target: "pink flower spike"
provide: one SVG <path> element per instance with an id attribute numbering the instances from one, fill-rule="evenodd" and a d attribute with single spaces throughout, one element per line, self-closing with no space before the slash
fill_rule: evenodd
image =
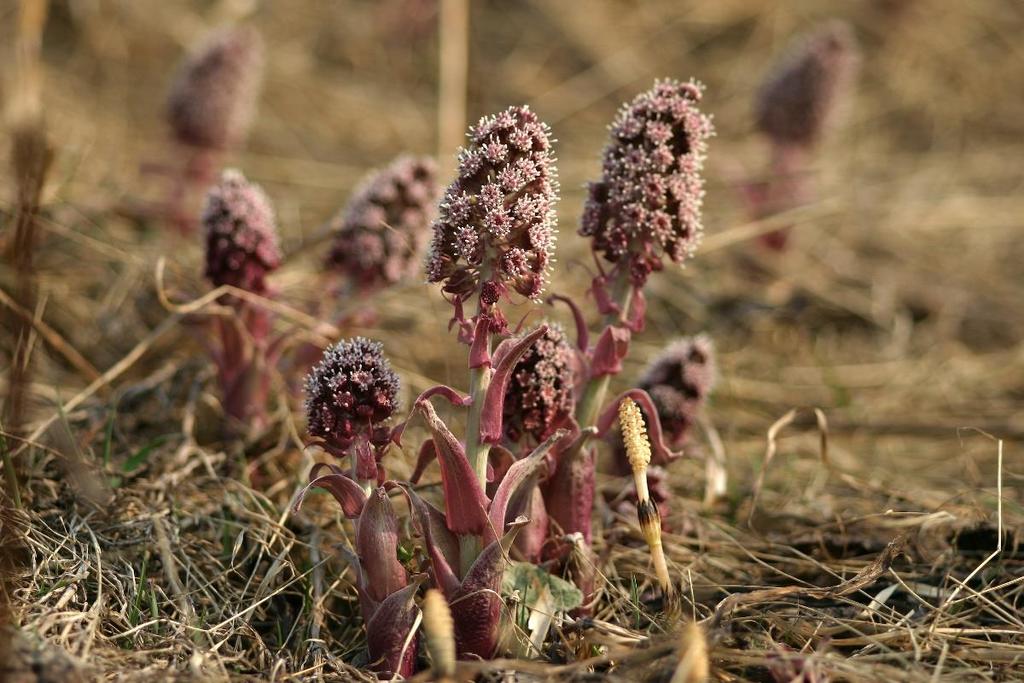
<path id="1" fill-rule="evenodd" d="M 574 411 L 576 382 L 581 364 L 579 355 L 570 344 L 562 327 L 556 323 L 547 323 L 548 331 L 531 345 L 514 367 L 507 386 L 503 408 L 503 428 L 505 439 L 514 444 L 518 444 L 526 437 L 534 444 L 542 441 L 566 421 Z"/>
<path id="2" fill-rule="evenodd" d="M 624 392 L 611 402 L 597 421 L 598 436 L 603 436 L 610 428 L 617 418 L 619 403 L 626 398 L 631 398 L 638 404 L 645 414 L 647 420 L 648 434 L 651 442 L 653 461 L 659 464 L 665 464 L 681 457 L 684 453 L 673 451 L 666 445 L 660 420 L 655 404 L 648 393 L 641 389 L 631 389 Z"/>
<path id="3" fill-rule="evenodd" d="M 514 106 L 499 114 L 481 119 L 470 131 L 469 142 L 459 153 L 457 177 L 444 193 L 438 217 L 433 224 L 433 236 L 426 264 L 427 280 L 433 283 L 442 283 L 444 292 L 462 301 L 478 294 L 485 309 L 491 309 L 502 295 L 513 291 L 535 301 L 542 292 L 548 278 L 556 240 L 557 226 L 555 207 L 558 197 L 557 173 L 549 128 L 527 106 Z"/>
<path id="4" fill-rule="evenodd" d="M 409 638 L 419 610 L 415 603 L 415 598 L 419 585 L 414 583 L 388 596 L 381 604 L 367 623 L 367 642 L 372 671 L 385 676 L 398 675 L 404 678 L 414 674 L 419 641 L 415 636 Z"/>
<path id="5" fill-rule="evenodd" d="M 265 278 L 280 266 L 283 257 L 279 244 L 275 215 L 269 199 L 260 186 L 248 181 L 240 171 L 228 168 L 221 175 L 219 181 L 208 190 L 201 220 L 205 230 L 205 275 L 214 286 L 230 285 L 256 294 L 267 295 L 269 288 Z"/>
<path id="6" fill-rule="evenodd" d="M 604 151 L 602 177 L 589 185 L 579 233 L 592 239 L 592 249 L 621 272 L 627 273 L 635 286 L 643 286 L 651 272 L 662 270 L 665 258 L 680 265 L 694 253 L 703 233 L 701 210 L 704 196 L 703 165 L 707 150 L 707 140 L 714 132 L 711 119 L 698 109 L 703 90 L 699 83 L 664 80 L 623 106 L 611 127 L 611 138 Z"/>
<path id="7" fill-rule="evenodd" d="M 225 149 L 237 146 L 246 138 L 255 110 L 263 74 L 264 52 L 263 42 L 257 30 L 246 27 L 228 27 L 215 32 L 182 61 L 169 92 L 166 107 L 166 116 L 176 140 L 183 144 L 202 148 Z"/>
<path id="8" fill-rule="evenodd" d="M 425 419 L 433 437 L 441 470 L 442 483 L 444 494 L 447 525 L 453 533 L 461 535 L 483 535 L 488 527 L 487 509 L 488 502 L 474 471 L 465 454 L 464 448 L 438 416 L 432 405 L 425 401 L 416 403 L 416 408 Z"/>
<path id="9" fill-rule="evenodd" d="M 494 444 L 500 442 L 502 435 L 504 401 L 510 377 L 515 365 L 535 341 L 545 334 L 549 328 L 545 325 L 540 325 L 529 333 L 517 339 L 505 339 L 495 350 L 493 361 L 495 370 L 485 396 L 480 418 L 480 439 L 482 443 Z"/>
<path id="10" fill-rule="evenodd" d="M 605 375 L 613 375 L 619 373 L 622 369 L 622 361 L 628 352 L 628 348 L 631 338 L 631 333 L 628 328 L 617 326 L 607 326 L 602 333 L 594 349 L 590 369 L 591 377 L 599 377 Z"/>
<path id="11" fill-rule="evenodd" d="M 344 209 L 329 223 L 335 238 L 325 265 L 343 276 L 361 292 L 367 293 L 418 275 L 441 188 L 437 184 L 437 170 L 432 158 L 403 156 L 398 158 L 385 168 L 372 172 L 362 180 Z"/>
<path id="12" fill-rule="evenodd" d="M 570 298 L 560 295 L 555 294 L 548 297 L 548 303 L 557 302 L 561 302 L 567 305 L 572 313 L 576 329 L 577 347 L 579 351 L 586 352 L 589 346 L 589 332 L 583 315 L 578 305 Z"/>
<path id="13" fill-rule="evenodd" d="M 716 375 L 713 342 L 705 334 L 680 339 L 670 344 L 651 362 L 636 385 L 649 393 L 657 410 L 667 443 L 676 448 L 685 446 L 714 385 Z"/>
<path id="14" fill-rule="evenodd" d="M 827 129 L 847 94 L 858 70 L 860 59 L 856 36 L 851 26 L 842 21 L 832 20 L 823 23 L 796 39 L 781 58 L 774 64 L 762 83 L 757 94 L 754 114 L 756 127 L 777 145 L 788 146 L 812 147 Z"/>
<path id="15" fill-rule="evenodd" d="M 321 488 L 331 493 L 341 506 L 344 513 L 349 519 L 355 519 L 359 516 L 366 502 L 366 495 L 359 484 L 346 475 L 337 472 L 312 478 L 318 470 L 318 466 L 314 466 L 311 475 L 312 480 L 299 494 L 293 509 L 298 512 L 305 497 L 311 488 Z"/>
<path id="16" fill-rule="evenodd" d="M 308 431 L 310 435 L 323 441 L 327 450 L 338 455 L 344 455 L 357 439 L 370 438 L 374 446 L 382 446 L 387 442 L 388 430 L 380 430 L 399 408 L 400 381 L 384 354 L 383 344 L 361 337 L 343 340 L 326 349 L 320 361 L 306 377 L 306 408 Z"/>

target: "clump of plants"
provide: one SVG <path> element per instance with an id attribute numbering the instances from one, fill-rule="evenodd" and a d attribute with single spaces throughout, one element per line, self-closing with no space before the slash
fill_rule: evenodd
<path id="1" fill-rule="evenodd" d="M 592 335 L 583 306 L 567 296 L 551 294 L 546 303 L 569 308 L 575 329 L 573 336 L 549 320 L 525 330 L 509 321 L 509 306 L 529 300 L 541 305 L 555 259 L 558 184 L 550 129 L 528 107 L 516 106 L 482 119 L 470 129 L 466 147 L 459 152 L 457 176 L 442 195 L 426 260 L 426 276 L 451 306 L 450 327 L 465 350 L 469 381 L 466 393 L 445 385 L 432 387 L 413 400 L 405 419 L 395 422 L 398 383 L 379 344 L 358 337 L 328 349 L 307 380 L 307 414 L 310 438 L 335 460 L 314 467 L 308 488 L 327 489 L 356 524 L 357 589 L 367 630 L 371 669 L 382 675 L 413 673 L 418 642 L 409 617 L 414 576 L 423 575 L 436 592 L 430 592 L 431 621 L 450 629 L 458 658 L 491 658 L 500 651 L 503 582 L 527 574 L 560 582 L 561 610 L 587 611 L 597 598 L 591 543 L 598 438 L 613 427 L 624 399 L 630 416 L 633 472 L 648 512 L 656 510 L 646 488 L 647 464 L 677 458 L 666 438 L 656 400 L 641 387 L 610 398 L 610 379 L 621 371 L 632 337 L 645 329 L 645 284 L 669 262 L 682 265 L 694 252 L 702 236 L 703 164 L 713 123 L 699 108 L 702 85 L 662 80 L 623 107 L 613 123 L 600 179 L 591 183 L 579 233 L 591 242 L 596 270 L 589 300 L 600 322 Z M 408 503 L 410 528 L 423 548 L 422 563 L 397 561 L 397 529 L 388 495 L 402 496 Z M 419 457 L 410 482 L 396 481 L 388 477 L 385 459 L 391 445 L 413 446 Z M 414 485 L 436 460 L 440 474 L 440 496 L 433 498 Z M 654 556 L 661 587 L 673 591 L 663 555 Z M 434 403 L 441 400 L 463 416 L 458 420 L 442 417 Z M 410 425 L 425 426 L 425 439 L 410 445 Z M 644 531 L 650 541 L 661 537 L 648 513 Z M 445 651 L 435 635 L 427 638 L 432 652 Z"/>

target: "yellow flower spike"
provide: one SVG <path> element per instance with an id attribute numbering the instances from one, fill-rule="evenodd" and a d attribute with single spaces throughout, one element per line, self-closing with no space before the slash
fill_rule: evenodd
<path id="1" fill-rule="evenodd" d="M 710 666 L 708 654 L 708 644 L 703 631 L 696 623 L 691 621 L 686 623 L 681 632 L 679 654 L 679 661 L 670 683 L 704 683 L 708 680 L 710 673 Z"/>
<path id="2" fill-rule="evenodd" d="M 423 626 L 426 644 L 431 660 L 435 681 L 453 681 L 455 673 L 456 651 L 453 618 L 447 602 L 441 593 L 435 589 L 429 589 L 422 600 Z"/>
<path id="3" fill-rule="evenodd" d="M 650 549 L 655 570 L 665 598 L 666 607 L 670 607 L 674 596 L 674 592 L 668 569 L 661 538 L 661 519 L 655 503 L 650 496 L 647 481 L 647 471 L 651 458 L 651 448 L 642 414 L 638 406 L 632 399 L 626 398 L 619 404 L 619 422 L 628 460 L 632 469 L 638 497 L 637 510 L 641 530 Z"/>

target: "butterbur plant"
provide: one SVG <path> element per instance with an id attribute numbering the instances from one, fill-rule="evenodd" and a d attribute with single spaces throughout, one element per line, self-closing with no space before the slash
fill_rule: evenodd
<path id="1" fill-rule="evenodd" d="M 166 106 L 166 117 L 173 139 L 178 146 L 181 168 L 173 171 L 173 189 L 168 202 L 169 215 L 183 231 L 192 231 L 192 224 L 186 205 L 192 189 L 205 187 L 211 180 L 223 154 L 241 145 L 247 136 L 255 110 L 261 84 L 264 60 L 262 39 L 256 30 L 248 27 L 226 27 L 213 33 L 181 62 L 169 89 Z"/>
<path id="2" fill-rule="evenodd" d="M 577 324 L 576 346 L 581 358 L 574 423 L 581 436 L 572 446 L 559 452 L 544 492 L 548 514 L 564 534 L 579 534 L 590 543 L 596 454 L 589 439 L 612 428 L 619 399 L 605 404 L 611 378 L 620 372 L 633 334 L 644 329 L 646 306 L 643 288 L 650 276 L 663 268 L 665 259 L 680 265 L 694 253 L 702 234 L 703 168 L 708 140 L 714 132 L 710 118 L 698 109 L 704 87 L 698 83 L 663 80 L 622 107 L 610 129 L 610 140 L 604 151 L 601 179 L 590 183 L 579 234 L 590 239 L 597 272 L 590 289 L 603 320 L 597 340 L 592 346 L 582 310 L 568 298 L 555 296 L 551 299 L 568 305 Z M 640 388 L 624 393 L 635 400 L 648 415 L 654 455 L 662 462 L 676 457 L 665 442 L 652 398 Z M 579 584 L 589 599 L 590 588 L 585 577 Z"/>
<path id="3" fill-rule="evenodd" d="M 326 262 L 327 269 L 342 276 L 356 292 L 365 294 L 419 275 L 436 208 L 439 191 L 436 166 L 432 159 L 425 157 L 402 156 L 383 169 L 372 173 L 360 183 L 347 205 L 331 222 L 333 241 Z"/>
<path id="4" fill-rule="evenodd" d="M 605 148 L 601 179 L 590 184 L 579 234 L 590 238 L 599 274 L 594 278 L 592 289 L 599 310 L 605 317 L 605 324 L 592 355 L 589 385 L 577 412 L 581 424 L 593 424 L 603 403 L 610 376 L 619 372 L 632 333 L 643 329 L 646 304 L 642 289 L 651 273 L 662 269 L 665 257 L 680 265 L 694 252 L 702 235 L 703 169 L 708 139 L 714 132 L 710 117 L 698 110 L 704 87 L 695 81 L 684 83 L 668 80 L 659 82 L 621 109 L 611 128 L 611 140 Z"/>
<path id="5" fill-rule="evenodd" d="M 216 287 L 227 286 L 267 298 L 274 296 L 266 277 L 280 265 L 281 257 L 274 214 L 269 200 L 260 187 L 251 183 L 237 170 L 227 170 L 208 192 L 201 220 L 205 233 L 205 276 Z M 247 426 L 262 428 L 267 422 L 266 407 L 270 391 L 271 370 L 280 354 L 282 338 L 272 338 L 272 320 L 270 311 L 262 305 L 232 294 L 221 297 L 221 303 L 230 308 L 232 314 L 215 318 L 217 343 L 210 349 L 217 366 L 223 409 L 235 428 Z"/>
<path id="6" fill-rule="evenodd" d="M 770 143 L 770 156 L 764 181 L 748 184 L 744 189 L 751 212 L 758 219 L 811 202 L 815 198 L 809 172 L 809 157 L 830 126 L 856 75 L 859 63 L 858 47 L 852 28 L 842 21 L 834 20 L 822 24 L 806 35 L 799 37 L 765 77 L 755 99 L 754 116 L 757 129 Z M 763 235 L 760 240 L 762 245 L 774 251 L 783 251 L 788 245 L 789 229 L 784 228 Z"/>
<path id="7" fill-rule="evenodd" d="M 696 108 L 703 90 L 698 84 L 663 81 L 625 107 L 613 127 L 602 179 L 592 187 L 581 234 L 592 237 L 598 272 L 591 287 L 603 322 L 593 345 L 581 308 L 566 296 L 552 295 L 548 302 L 568 305 L 576 327 L 573 340 L 557 323 L 546 321 L 524 330 L 509 323 L 508 305 L 529 300 L 540 302 L 553 263 L 558 186 L 550 130 L 528 107 L 516 106 L 482 119 L 470 129 L 467 146 L 459 152 L 457 177 L 443 193 L 426 260 L 426 273 L 452 307 L 450 325 L 466 348 L 469 392 L 441 385 L 426 389 L 412 404 L 409 417 L 391 427 L 387 420 L 396 409 L 397 381 L 377 343 L 355 339 L 328 350 L 307 381 L 308 434 L 332 456 L 349 459 L 348 468 L 336 464 L 314 468 L 309 486 L 329 489 L 350 518 L 365 515 L 363 499 L 394 493 L 407 499 L 412 530 L 421 542 L 432 591 L 429 606 L 433 615 L 443 614 L 439 600 L 447 603 L 456 656 L 489 659 L 497 653 L 502 606 L 502 579 L 510 555 L 571 575 L 588 601 L 594 597 L 594 562 L 590 547 L 595 475 L 595 437 L 612 429 L 623 397 L 648 416 L 647 466 L 652 456 L 666 461 L 674 457 L 664 439 L 655 402 L 643 389 L 633 389 L 606 403 L 610 377 L 619 372 L 632 334 L 643 329 L 645 306 L 642 287 L 665 258 L 681 264 L 692 252 L 699 238 L 703 180 L 700 175 L 711 121 Z M 408 651 L 373 645 L 379 626 L 392 623 L 392 643 L 410 643 L 405 611 L 379 612 L 390 598 L 378 593 L 379 607 L 361 598 L 376 671 L 404 673 Z M 416 444 L 417 463 L 408 483 L 388 480 L 382 460 L 391 444 L 405 447 L 412 423 L 426 425 L 426 437 Z M 400 576 L 391 541 L 382 555 L 356 548 L 362 576 Z M 441 503 L 436 504 L 414 486 L 436 460 L 440 474 Z M 465 415 L 465 432 L 459 437 L 433 404 L 440 398 Z M 409 578 L 387 583 L 403 606 Z M 450 656 L 432 644 L 433 657 L 450 672 Z"/>
<path id="8" fill-rule="evenodd" d="M 337 458 L 350 457 L 350 478 L 368 489 L 371 482 L 384 481 L 379 462 L 392 436 L 387 424 L 399 407 L 399 378 L 384 355 L 382 343 L 359 337 L 354 339 L 340 342 L 328 348 L 306 379 L 306 405 L 307 429 L 316 444 Z"/>
<path id="9" fill-rule="evenodd" d="M 315 465 L 310 474 L 310 482 L 295 504 L 297 512 L 309 488 L 321 488 L 330 492 L 339 503 L 346 517 L 356 522 L 355 555 L 348 558 L 355 571 L 361 610 L 366 627 L 369 658 L 372 669 L 380 674 L 412 674 L 419 642 L 410 635 L 418 611 L 415 600 L 418 584 L 410 582 L 408 573 L 398 559 L 398 522 L 388 492 L 394 483 L 386 481 L 379 459 L 391 435 L 387 423 L 398 408 L 399 378 L 384 355 L 381 343 L 362 338 L 341 341 L 328 348 L 306 379 L 306 407 L 307 429 L 314 443 L 339 460 L 349 459 L 348 469 L 332 463 Z"/>
<path id="10" fill-rule="evenodd" d="M 344 515 L 355 522 L 355 554 L 348 557 L 356 577 L 356 587 L 367 634 L 368 661 L 372 670 L 383 676 L 399 675 L 408 676 L 414 672 L 419 643 L 412 630 L 419 611 L 414 600 L 420 583 L 410 580 L 409 574 L 398 559 L 399 523 L 385 486 L 369 487 L 335 465 L 319 464 L 310 473 L 311 482 L 301 494 L 295 508 L 297 513 L 305 494 L 312 486 L 328 490 L 340 504 Z"/>

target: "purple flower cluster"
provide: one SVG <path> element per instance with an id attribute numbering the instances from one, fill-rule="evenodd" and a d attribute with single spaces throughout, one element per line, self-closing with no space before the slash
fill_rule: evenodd
<path id="1" fill-rule="evenodd" d="M 692 254 L 702 235 L 701 209 L 704 195 L 703 167 L 708 139 L 714 133 L 711 119 L 695 107 L 702 97 L 703 86 L 695 82 L 682 83 L 665 79 L 623 106 L 611 127 L 611 141 L 604 150 L 602 179 L 591 184 L 581 223 L 580 235 L 593 237 L 593 248 L 613 264 L 625 261 L 635 284 L 642 287 L 651 271 L 661 270 L 663 254 L 679 264 Z"/>
<path id="2" fill-rule="evenodd" d="M 360 184 L 346 208 L 333 222 L 334 241 L 326 264 L 344 275 L 363 290 L 396 283 L 417 273 L 420 267 L 439 193 L 436 166 L 431 158 L 404 156 L 397 159 L 384 169 L 370 175 Z"/>
<path id="3" fill-rule="evenodd" d="M 755 109 L 756 124 L 759 130 L 777 143 L 809 147 L 819 139 L 855 73 L 859 59 L 855 36 L 850 26 L 841 21 L 836 20 L 825 23 L 799 40 L 773 68 L 763 83 L 756 98 Z"/>
<path id="4" fill-rule="evenodd" d="M 215 286 L 228 285 L 259 294 L 267 293 L 266 275 L 280 265 L 282 256 L 279 246 L 273 210 L 267 197 L 259 186 L 250 182 L 237 170 L 230 169 L 223 172 L 219 182 L 208 191 L 201 221 L 206 233 L 206 258 L 205 275 Z"/>
<path id="5" fill-rule="evenodd" d="M 444 291 L 463 300 L 478 292 L 485 307 L 492 305 L 510 289 L 526 297 L 537 299 L 545 286 L 555 244 L 555 208 L 558 186 L 549 128 L 527 107 L 515 106 L 493 116 L 483 118 L 470 130 L 468 146 L 460 151 L 458 176 L 445 193 L 436 222 L 426 267 L 428 281 L 444 284 Z"/>
<path id="6" fill-rule="evenodd" d="M 263 64 L 263 43 L 258 32 L 249 27 L 221 29 L 197 50 L 183 61 L 171 86 L 167 102 L 167 117 L 175 137 L 180 143 L 202 148 L 225 149 L 235 146 L 245 138 L 254 113 L 262 78 Z"/>
<path id="7" fill-rule="evenodd" d="M 667 440 L 674 448 L 685 443 L 702 407 L 713 387 L 715 379 L 715 367 L 711 340 L 702 334 L 694 337 L 680 339 L 671 344 L 649 365 L 639 383 L 639 387 L 648 392 L 653 400 Z"/>
<path id="8" fill-rule="evenodd" d="M 384 355 L 382 344 L 360 337 L 342 341 L 328 348 L 319 364 L 314 367 L 306 379 L 306 410 L 309 434 L 321 441 L 325 449 L 335 455 L 343 455 L 358 436 L 364 436 L 372 443 L 379 445 L 388 441 L 387 429 L 381 427 L 399 407 L 399 378 Z"/>
<path id="9" fill-rule="evenodd" d="M 513 370 L 505 395 L 503 420 L 506 436 L 511 442 L 518 442 L 526 433 L 539 443 L 550 436 L 573 411 L 575 406 L 574 385 L 576 362 L 575 352 L 561 326 L 547 322 L 547 331 L 530 346 Z"/>

